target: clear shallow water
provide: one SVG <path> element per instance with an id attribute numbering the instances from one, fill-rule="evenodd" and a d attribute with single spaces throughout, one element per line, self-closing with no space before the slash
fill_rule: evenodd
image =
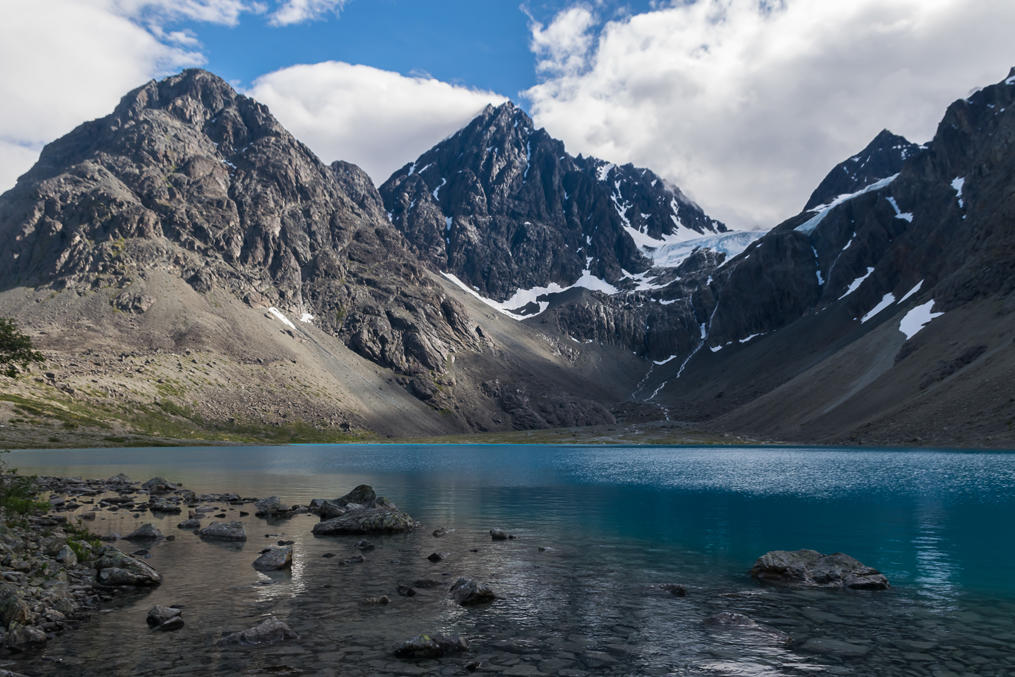
<path id="1" fill-rule="evenodd" d="M 373 538 L 378 547 L 365 564 L 338 566 L 357 539 L 310 536 L 315 517 L 300 516 L 276 525 L 246 516 L 249 541 L 240 549 L 222 549 L 174 528 L 179 519 L 119 514 L 93 523 L 95 530 L 126 532 L 149 520 L 179 540 L 153 547 L 151 561 L 167 578 L 160 588 L 60 639 L 25 667 L 65 674 L 209 673 L 264 672 L 359 674 L 421 670 L 460 674 L 464 663 L 479 657 L 490 670 L 555 674 L 563 670 L 630 674 L 1015 674 L 1015 453 L 934 451 L 405 445 L 319 446 L 12 452 L 10 463 L 28 472 L 105 478 L 121 471 L 139 481 L 158 474 L 198 492 L 229 491 L 252 496 L 278 495 L 293 504 L 343 494 L 358 483 L 369 483 L 424 523 L 423 528 L 408 536 Z M 756 587 L 745 571 L 766 550 L 803 548 L 849 553 L 884 572 L 895 586 L 886 593 L 797 592 Z M 419 666 L 391 660 L 391 647 L 420 631 L 457 631 L 473 640 L 472 655 Z M 449 603 L 442 587 L 405 599 L 394 594 L 394 584 L 426 577 L 448 582 L 460 574 L 487 580 L 504 597 L 487 608 L 464 610 Z M 222 631 L 242 629 L 269 612 L 285 619 L 302 635 L 298 642 L 255 651 L 227 652 L 212 646 Z M 297 540 L 294 573 L 265 580 L 249 566 L 259 549 L 281 537 Z M 758 633 L 710 631 L 701 620 L 721 610 L 739 611 L 794 638 L 787 648 Z M 142 618 L 153 603 L 185 603 L 187 627 L 171 635 L 149 636 Z M 675 599 L 654 586 L 674 581 L 690 587 L 688 598 Z M 507 543 L 491 543 L 486 530 L 500 525 L 520 537 Z M 363 608 L 362 596 L 390 594 L 388 607 Z M 448 538 L 434 539 L 429 534 L 437 525 L 456 529 Z M 435 566 L 423 558 L 436 549 L 449 557 Z M 852 642 L 852 650 L 826 642 L 831 639 Z"/>

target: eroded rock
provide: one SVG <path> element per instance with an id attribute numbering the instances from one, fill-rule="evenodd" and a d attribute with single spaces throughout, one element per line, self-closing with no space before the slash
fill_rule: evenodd
<path id="1" fill-rule="evenodd" d="M 764 583 L 810 587 L 837 587 L 854 589 L 883 590 L 889 587 L 888 579 L 880 572 L 843 553 L 836 553 L 825 555 L 813 550 L 802 549 L 794 551 L 770 551 L 759 558 L 750 571 L 751 576 Z"/>

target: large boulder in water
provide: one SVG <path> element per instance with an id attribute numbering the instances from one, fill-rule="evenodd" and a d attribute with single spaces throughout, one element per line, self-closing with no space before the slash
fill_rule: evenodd
<path id="1" fill-rule="evenodd" d="M 130 556 L 111 546 L 106 546 L 94 564 L 97 571 L 97 580 L 100 584 L 116 586 L 153 586 L 161 584 L 161 577 L 155 569 L 140 560 Z"/>
<path id="2" fill-rule="evenodd" d="M 255 504 L 255 515 L 261 517 L 269 517 L 288 516 L 290 513 L 290 506 L 283 504 L 277 495 L 258 500 Z"/>
<path id="3" fill-rule="evenodd" d="M 292 566 L 292 560 L 293 550 L 292 546 L 287 545 L 280 547 L 272 547 L 261 553 L 259 557 L 253 562 L 253 567 L 262 571 L 271 571 L 289 568 Z"/>
<path id="4" fill-rule="evenodd" d="M 401 644 L 394 652 L 395 656 L 404 659 L 429 659 L 438 658 L 450 654 L 467 651 L 469 647 L 468 641 L 458 635 L 428 634 L 421 634 Z"/>
<path id="5" fill-rule="evenodd" d="M 801 586 L 879 590 L 887 589 L 889 585 L 887 578 L 877 570 L 865 565 L 854 558 L 843 553 L 823 554 L 813 550 L 802 549 L 794 551 L 771 551 L 761 556 L 750 570 L 751 576 L 764 583 Z"/>
<path id="6" fill-rule="evenodd" d="M 247 540 L 247 538 L 243 524 L 237 521 L 230 522 L 212 522 L 206 527 L 200 529 L 199 534 L 201 538 L 209 540 L 238 542 Z"/>
<path id="7" fill-rule="evenodd" d="M 291 639 L 299 639 L 299 635 L 286 624 L 273 616 L 270 616 L 258 625 L 243 631 L 230 634 L 222 638 L 217 644 L 221 645 L 258 646 L 273 644 Z"/>
<path id="8" fill-rule="evenodd" d="M 472 606 L 495 601 L 496 595 L 486 583 L 479 583 L 474 580 L 462 577 L 457 579 L 450 589 L 450 596 L 459 604 L 463 606 Z"/>
<path id="9" fill-rule="evenodd" d="M 382 497 L 378 497 L 370 485 L 360 485 L 344 496 L 333 500 L 321 501 L 316 499 L 312 504 L 322 517 L 322 521 L 313 527 L 313 534 L 318 535 L 387 533 L 407 532 L 415 528 L 417 524 L 410 515 L 398 509 L 394 504 Z"/>

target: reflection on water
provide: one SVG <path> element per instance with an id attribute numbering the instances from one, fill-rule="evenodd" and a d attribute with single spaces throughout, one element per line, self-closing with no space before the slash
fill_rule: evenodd
<path id="1" fill-rule="evenodd" d="M 174 527 L 181 518 L 108 513 L 91 525 L 101 532 L 127 533 L 146 520 L 178 540 L 153 546 L 151 562 L 166 577 L 163 586 L 52 642 L 44 654 L 14 666 L 28 674 L 148 674 L 189 673 L 369 674 L 442 671 L 458 675 L 467 661 L 479 659 L 491 671 L 524 674 L 709 674 L 714 675 L 927 674 L 931 665 L 942 674 L 1007 674 L 1014 671 L 1015 541 L 1005 535 L 1015 513 L 1015 456 L 999 453 L 777 449 L 717 449 L 355 445 L 324 446 L 14 452 L 11 464 L 35 473 L 107 477 L 122 471 L 140 481 L 159 474 L 199 492 L 230 491 L 249 496 L 277 495 L 290 503 L 340 495 L 358 483 L 369 483 L 421 520 L 425 527 L 410 535 L 377 538 L 364 563 L 343 565 L 358 538 L 316 538 L 309 532 L 316 518 L 304 516 L 273 524 L 222 505 L 229 518 L 245 520 L 250 540 L 241 546 L 220 547 Z M 759 589 L 744 573 L 765 550 L 798 547 L 847 552 L 887 573 L 894 587 L 884 594 Z M 474 642 L 470 655 L 415 667 L 391 659 L 393 645 L 420 632 L 460 632 Z M 284 619 L 302 636 L 298 641 L 255 651 L 215 647 L 221 633 L 247 628 L 269 613 Z M 486 608 L 464 610 L 447 599 L 446 589 L 459 574 L 487 581 L 503 598 Z M 766 627 L 790 634 L 790 644 L 773 641 L 771 633 L 714 630 L 701 621 L 725 610 L 745 613 Z M 293 572 L 262 574 L 250 567 L 259 550 L 281 539 L 295 541 Z M 186 627 L 173 635 L 150 635 L 143 615 L 154 604 L 184 604 Z M 439 582 L 410 598 L 396 595 L 395 586 L 423 579 Z M 519 536 L 515 541 L 492 543 L 486 531 L 497 525 Z M 682 583 L 690 593 L 679 599 L 658 589 L 661 583 Z M 388 606 L 364 606 L 364 597 L 391 596 Z M 437 525 L 455 529 L 444 539 L 429 535 Z M 448 557 L 435 565 L 424 558 L 436 549 Z"/>

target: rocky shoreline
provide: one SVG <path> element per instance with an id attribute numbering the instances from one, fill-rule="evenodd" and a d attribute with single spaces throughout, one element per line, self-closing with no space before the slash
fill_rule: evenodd
<path id="1" fill-rule="evenodd" d="M 12 659 L 40 651 L 56 634 L 80 626 L 90 615 L 121 598 L 140 594 L 161 584 L 164 576 L 146 562 L 151 546 L 175 540 L 176 534 L 164 534 L 149 521 L 124 536 L 114 533 L 100 537 L 88 531 L 87 525 L 99 516 L 127 512 L 132 518 L 180 516 L 176 526 L 208 542 L 241 543 L 248 540 L 244 521 L 230 519 L 228 512 L 282 522 L 298 515 L 314 515 L 320 519 L 311 529 L 313 536 L 355 536 L 354 555 L 339 561 L 339 565 L 361 564 L 375 545 L 364 537 L 411 532 L 422 525 L 365 484 L 335 499 L 314 499 L 306 505 L 286 505 L 277 497 L 255 498 L 229 493 L 198 494 L 157 476 L 141 484 L 121 474 L 104 480 L 51 477 L 37 477 L 37 486 L 48 507 L 44 514 L 16 519 L 5 517 L 0 524 L 0 559 L 3 581 L 0 585 L 0 639 L 3 654 Z M 748 573 L 761 584 L 799 587 L 883 590 L 889 586 L 884 575 L 844 554 L 823 555 L 812 550 L 766 552 Z M 458 574 L 447 581 L 424 579 L 393 585 L 389 593 L 360 599 L 361 606 L 386 606 L 394 597 L 413 597 L 419 592 L 442 587 L 448 603 L 466 608 L 483 607 L 503 597 L 487 583 Z M 471 651 L 469 639 L 437 628 L 420 628 L 422 632 L 388 649 L 390 657 L 416 663 Z M 300 638 L 283 620 L 270 615 L 258 624 L 243 631 L 219 634 L 216 645 L 240 647 L 263 646 Z M 779 645 L 791 644 L 790 635 L 758 623 L 741 612 L 725 611 L 706 618 L 702 624 L 707 631 L 745 633 Z M 293 566 L 293 540 L 280 540 L 260 551 L 250 565 L 259 572 L 286 571 Z M 153 631 L 170 632 L 184 627 L 187 612 L 178 605 L 154 605 L 145 619 Z M 655 594 L 687 597 L 688 588 L 678 583 L 660 583 Z M 496 526 L 485 537 L 492 541 L 510 541 L 515 536 Z M 423 551 L 419 555 L 437 564 L 451 553 Z M 438 542 L 456 530 L 438 526 L 430 535 Z M 461 666 L 470 671 L 483 667 L 481 661 L 470 660 Z M 540 553 L 553 548 L 540 546 Z"/>

